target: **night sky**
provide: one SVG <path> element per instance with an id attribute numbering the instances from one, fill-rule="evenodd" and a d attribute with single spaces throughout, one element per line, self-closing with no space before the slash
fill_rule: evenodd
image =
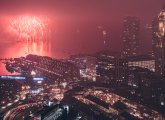
<path id="1" fill-rule="evenodd" d="M 41 15 L 48 16 L 51 20 L 51 33 L 49 37 L 52 45 L 51 56 L 58 58 L 66 57 L 71 54 L 84 53 L 91 53 L 102 50 L 108 49 L 114 51 L 122 51 L 122 42 L 121 38 L 122 30 L 122 22 L 124 17 L 129 16 L 138 16 L 141 22 L 140 42 L 140 46 L 141 52 L 146 52 L 151 51 L 151 30 L 145 28 L 146 24 L 151 24 L 152 19 L 160 12 L 162 8 L 165 4 L 165 0 L 96 0 L 64 0 L 66 1 L 58 0 L 44 0 L 46 1 L 38 0 L 0 0 L 0 55 L 1 57 L 6 56 L 12 56 L 12 57 L 24 55 L 24 52 L 17 52 L 22 50 L 20 46 L 23 46 L 21 42 L 18 42 L 15 36 L 7 32 L 5 28 L 6 26 L 6 19 L 12 16 L 27 15 L 32 15 L 36 16 Z M 106 39 L 102 35 L 102 30 L 106 30 L 107 35 Z"/>

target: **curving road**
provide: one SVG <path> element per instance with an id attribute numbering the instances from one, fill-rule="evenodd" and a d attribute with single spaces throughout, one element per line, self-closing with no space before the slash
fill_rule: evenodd
<path id="1" fill-rule="evenodd" d="M 3 119 L 4 120 L 23 120 L 24 118 L 25 117 L 29 115 L 40 107 L 40 104 L 34 103 L 28 103 L 30 104 L 21 105 L 13 109 L 12 109 L 6 113 Z"/>

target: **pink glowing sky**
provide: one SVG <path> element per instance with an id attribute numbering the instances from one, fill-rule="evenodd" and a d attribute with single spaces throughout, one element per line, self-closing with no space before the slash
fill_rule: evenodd
<path id="1" fill-rule="evenodd" d="M 51 21 L 50 32 L 48 36 L 52 47 L 51 52 L 51 56 L 58 58 L 62 58 L 72 54 L 83 53 L 92 53 L 101 50 L 108 49 L 114 51 L 122 51 L 122 42 L 121 38 L 122 28 L 122 22 L 124 17 L 130 15 L 139 17 L 141 21 L 141 29 L 140 40 L 141 48 L 142 52 L 151 51 L 151 31 L 146 29 L 145 26 L 147 24 L 151 24 L 153 17 L 157 15 L 160 11 L 165 2 L 164 0 L 108 0 L 99 0 L 95 1 L 89 0 L 67 0 L 63 1 L 55 0 L 1 0 L 0 3 L 0 51 L 0 57 L 15 57 L 22 56 L 26 55 L 26 43 L 19 40 L 15 33 L 9 32 L 7 29 L 9 19 L 27 15 L 32 16 L 44 16 L 48 17 Z M 106 30 L 108 37 L 107 36 L 106 46 L 104 43 L 103 37 L 98 29 L 98 26 L 103 26 L 104 30 Z M 43 54 L 48 55 L 46 52 Z"/>

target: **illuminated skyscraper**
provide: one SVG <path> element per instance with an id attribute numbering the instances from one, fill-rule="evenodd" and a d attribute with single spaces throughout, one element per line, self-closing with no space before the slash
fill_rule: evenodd
<path id="1" fill-rule="evenodd" d="M 128 56 L 132 56 L 132 55 L 134 56 L 138 54 L 139 42 L 139 36 L 140 22 L 138 18 L 137 17 L 133 17 L 129 16 L 130 17 L 126 17 L 123 22 L 123 33 L 122 37 L 123 43 L 123 56 L 127 57 Z"/>
<path id="2" fill-rule="evenodd" d="M 86 79 L 95 81 L 96 79 L 96 58 L 92 56 L 88 55 L 77 54 L 79 55 L 74 55 L 70 56 L 70 59 L 68 61 L 72 63 L 78 67 L 80 72 L 80 76 L 84 78 L 88 78 Z"/>
<path id="3" fill-rule="evenodd" d="M 153 52 L 155 57 L 156 73 L 160 74 L 161 75 L 165 75 L 165 8 L 157 15 L 159 16 L 155 17 L 152 23 L 152 35 L 153 39 L 152 40 Z"/>

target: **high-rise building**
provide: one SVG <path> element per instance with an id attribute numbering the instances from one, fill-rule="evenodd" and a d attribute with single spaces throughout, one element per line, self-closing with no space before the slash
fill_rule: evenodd
<path id="1" fill-rule="evenodd" d="M 102 51 L 97 53 L 96 54 L 96 67 L 97 81 L 99 81 L 103 83 L 115 85 L 119 85 L 126 84 L 126 77 L 127 67 L 127 63 L 122 59 L 120 59 L 119 54 L 120 53 L 106 51 Z"/>
<path id="2" fill-rule="evenodd" d="M 74 55 L 70 56 L 70 59 L 68 61 L 72 63 L 78 67 L 80 72 L 80 76 L 84 78 L 88 78 L 86 79 L 94 81 L 96 80 L 96 58 L 90 55 L 86 55 L 78 54 L 79 55 Z"/>
<path id="3" fill-rule="evenodd" d="M 129 16 L 130 17 L 126 17 L 123 22 L 123 33 L 122 37 L 123 43 L 123 56 L 125 57 L 130 56 L 134 56 L 138 54 L 139 42 L 139 33 L 140 25 L 140 21 L 137 17 L 133 17 Z"/>
<path id="4" fill-rule="evenodd" d="M 161 75 L 165 75 L 165 8 L 158 14 L 159 15 L 155 17 L 152 23 L 152 38 L 153 36 L 152 40 L 153 52 L 155 57 L 156 73 Z"/>

